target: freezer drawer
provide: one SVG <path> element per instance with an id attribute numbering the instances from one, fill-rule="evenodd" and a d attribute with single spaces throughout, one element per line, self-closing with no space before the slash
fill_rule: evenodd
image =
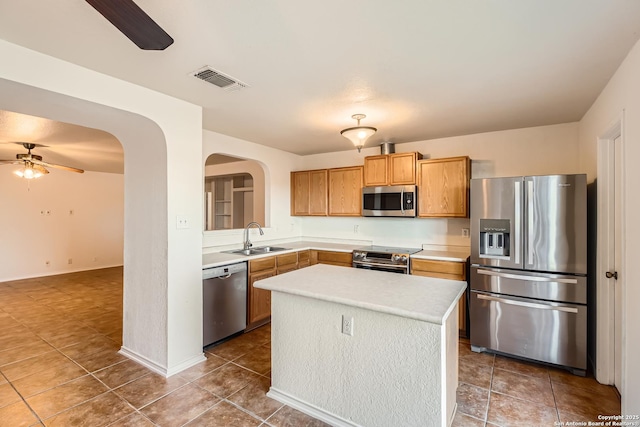
<path id="1" fill-rule="evenodd" d="M 471 266 L 470 286 L 472 290 L 544 300 L 582 304 L 587 304 L 587 277 L 581 276 L 537 273 L 519 270 L 488 268 L 477 266 Z"/>
<path id="2" fill-rule="evenodd" d="M 583 375 L 587 365 L 587 311 L 585 305 L 579 305 L 549 302 L 524 298 L 509 297 L 498 294 L 472 291 L 470 300 L 471 332 L 470 342 L 474 351 L 490 350 L 529 359 L 573 368 Z"/>

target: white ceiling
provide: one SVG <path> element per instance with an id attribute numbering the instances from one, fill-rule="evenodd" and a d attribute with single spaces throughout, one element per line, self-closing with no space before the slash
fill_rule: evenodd
<path id="1" fill-rule="evenodd" d="M 413 0 L 399 1 L 329 0 L 317 2 L 287 0 L 235 1 L 205 0 L 136 0 L 139 5 L 174 38 L 175 43 L 164 51 L 141 51 L 83 0 L 0 0 L 0 38 L 203 106 L 204 128 L 295 153 L 306 154 L 354 149 L 351 144 L 338 131 L 356 124 L 351 115 L 362 112 L 368 116 L 361 124 L 379 128 L 366 146 L 388 141 L 399 143 L 473 133 L 577 121 L 584 115 L 640 35 L 640 0 Z M 245 89 L 228 92 L 194 78 L 189 73 L 208 65 L 251 86 Z M 2 128 L 1 140 L 16 140 Z"/>

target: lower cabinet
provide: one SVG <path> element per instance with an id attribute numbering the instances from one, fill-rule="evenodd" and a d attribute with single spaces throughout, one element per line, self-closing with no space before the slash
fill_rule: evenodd
<path id="1" fill-rule="evenodd" d="M 417 259 L 411 258 L 411 274 L 421 276 L 446 279 L 462 281 L 467 281 L 467 262 L 444 261 Z M 459 327 L 460 335 L 466 337 L 467 333 L 467 291 L 465 291 L 460 298 L 459 303 Z"/>
<path id="2" fill-rule="evenodd" d="M 310 265 L 321 264 L 326 264 L 349 267 L 352 267 L 352 253 L 350 252 L 324 251 L 322 250 L 311 250 L 310 253 Z"/>
<path id="3" fill-rule="evenodd" d="M 254 287 L 254 283 L 260 280 L 277 275 L 282 274 L 301 268 L 309 266 L 309 261 L 310 257 L 309 250 L 305 250 L 257 259 L 249 261 L 248 289 L 247 308 L 247 326 L 246 330 L 250 330 L 269 322 L 271 315 L 271 292 L 267 290 Z"/>

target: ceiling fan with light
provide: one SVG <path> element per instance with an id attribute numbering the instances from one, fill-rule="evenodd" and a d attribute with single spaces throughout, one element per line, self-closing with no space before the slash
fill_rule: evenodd
<path id="1" fill-rule="evenodd" d="M 0 159 L 0 165 L 13 164 L 22 165 L 22 167 L 14 172 L 17 175 L 22 178 L 29 179 L 35 179 L 49 173 L 46 167 L 59 169 L 72 172 L 80 173 L 84 173 L 84 170 L 72 167 L 45 162 L 42 160 L 42 156 L 36 155 L 31 153 L 31 150 L 39 146 L 39 145 L 32 143 L 24 143 L 23 141 L 22 146 L 29 151 L 25 154 L 16 154 L 16 160 L 4 160 Z"/>
<path id="2" fill-rule="evenodd" d="M 174 42 L 173 38 L 168 34 L 148 15 L 132 0 L 85 0 L 142 50 L 164 50 Z"/>

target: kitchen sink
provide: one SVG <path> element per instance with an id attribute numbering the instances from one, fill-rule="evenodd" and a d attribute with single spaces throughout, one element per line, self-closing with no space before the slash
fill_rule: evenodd
<path id="1" fill-rule="evenodd" d="M 289 248 L 280 247 L 268 246 L 264 246 L 262 247 L 257 247 L 252 249 L 254 250 L 263 252 L 274 252 L 286 250 Z"/>
<path id="2" fill-rule="evenodd" d="M 256 255 L 287 250 L 288 248 L 281 247 L 267 246 L 257 247 L 246 249 L 233 250 L 227 251 L 222 251 L 225 253 L 239 254 L 248 256 L 252 255 Z"/>

